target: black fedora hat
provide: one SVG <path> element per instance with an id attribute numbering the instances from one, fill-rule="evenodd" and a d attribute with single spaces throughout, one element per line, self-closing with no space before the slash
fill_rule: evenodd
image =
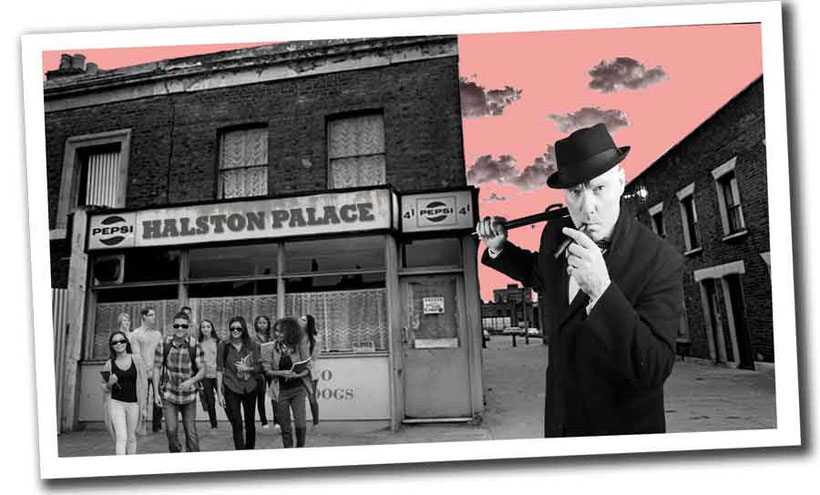
<path id="1" fill-rule="evenodd" d="M 607 171 L 623 160 L 630 151 L 630 146 L 617 147 L 603 122 L 590 127 L 577 130 L 565 138 L 555 142 L 555 151 L 557 167 L 557 171 L 548 177 L 547 182 L 548 186 L 555 189 L 566 189 L 590 180 Z"/>

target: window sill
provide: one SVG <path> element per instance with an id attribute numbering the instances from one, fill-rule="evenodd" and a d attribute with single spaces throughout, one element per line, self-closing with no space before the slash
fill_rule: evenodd
<path id="1" fill-rule="evenodd" d="M 685 252 L 684 251 L 684 256 L 688 256 L 696 254 L 702 252 L 702 247 L 698 247 Z"/>
<path id="2" fill-rule="evenodd" d="M 724 242 L 744 237 L 748 234 L 748 230 L 744 229 L 743 230 L 730 234 L 726 236 L 722 239 Z"/>

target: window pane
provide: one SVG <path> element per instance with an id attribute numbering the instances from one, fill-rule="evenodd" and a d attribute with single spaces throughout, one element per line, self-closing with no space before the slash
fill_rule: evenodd
<path id="1" fill-rule="evenodd" d="M 276 293 L 242 296 L 232 295 L 232 296 L 190 297 L 189 301 L 196 323 L 206 319 L 212 322 L 218 336 L 224 340 L 228 338 L 228 322 L 235 316 L 241 316 L 246 320 L 249 330 L 253 336 L 252 328 L 255 317 L 261 315 L 268 316 L 271 320 L 275 320 L 277 301 Z"/>
<path id="2" fill-rule="evenodd" d="M 261 196 L 267 194 L 268 176 L 267 164 L 259 167 L 245 168 L 233 170 L 223 170 L 221 174 L 222 180 L 222 184 L 223 198 L 247 197 L 252 196 Z"/>
<path id="3" fill-rule="evenodd" d="M 379 154 L 385 152 L 383 118 L 381 114 L 372 114 L 353 118 L 335 119 L 329 122 L 329 158 L 335 158 Z"/>
<path id="4" fill-rule="evenodd" d="M 227 132 L 222 135 L 222 147 L 220 157 L 220 169 L 227 169 L 257 165 L 267 165 L 268 161 L 268 133 L 266 128 L 256 128 L 254 129 L 249 129 Z"/>
<path id="5" fill-rule="evenodd" d="M 406 268 L 440 266 L 461 266 L 460 242 L 458 238 L 443 238 L 441 239 L 429 239 L 408 241 L 403 244 L 403 261 L 402 266 Z"/>
<path id="6" fill-rule="evenodd" d="M 162 330 L 170 335 L 169 330 L 174 316 L 179 309 L 177 293 L 177 285 L 171 286 L 161 286 L 113 289 L 96 291 L 97 300 L 95 307 L 95 314 L 93 334 L 92 355 L 88 358 L 99 359 L 108 358 L 108 339 L 111 332 L 117 329 L 117 318 L 120 313 L 127 313 L 130 317 L 132 331 L 141 324 L 141 309 L 152 306 L 156 313 L 155 323 L 158 329 Z"/>
<path id="7" fill-rule="evenodd" d="M 385 277 L 384 273 L 369 273 L 367 274 L 357 274 L 332 276 L 300 277 L 287 278 L 285 281 L 285 293 L 318 292 L 324 291 L 353 290 L 379 288 L 385 287 Z"/>
<path id="8" fill-rule="evenodd" d="M 386 179 L 385 160 L 384 155 L 372 155 L 359 157 L 335 159 L 331 161 L 331 165 L 332 187 L 337 188 L 356 187 L 376 185 L 381 185 L 386 183 Z"/>
<path id="9" fill-rule="evenodd" d="M 379 236 L 343 238 L 286 243 L 286 273 L 330 272 L 335 271 L 344 271 L 364 269 L 381 269 L 385 268 L 384 253 L 384 238 Z"/>
<path id="10" fill-rule="evenodd" d="M 179 280 L 179 269 L 180 255 L 179 251 L 171 251 L 164 249 L 140 249 L 132 251 L 125 251 L 124 276 L 124 282 L 138 282 L 168 280 Z"/>
<path id="11" fill-rule="evenodd" d="M 84 197 L 81 204 L 88 205 L 116 207 L 119 193 L 119 186 L 120 152 L 116 150 L 107 152 L 96 152 L 88 155 L 86 165 L 87 182 Z"/>
<path id="12" fill-rule="evenodd" d="M 189 254 L 189 275 L 190 279 L 262 275 L 277 275 L 277 244 L 260 244 L 258 245 L 222 247 L 192 249 Z"/>
<path id="13" fill-rule="evenodd" d="M 324 351 L 349 351 L 359 348 L 371 348 L 381 351 L 388 350 L 388 333 L 386 295 L 386 288 L 377 289 L 297 293 L 287 294 L 285 302 L 285 314 L 293 316 L 312 314 L 316 319 L 316 325 Z"/>

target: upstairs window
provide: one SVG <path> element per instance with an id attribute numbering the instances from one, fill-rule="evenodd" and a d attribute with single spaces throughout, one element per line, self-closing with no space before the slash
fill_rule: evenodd
<path id="1" fill-rule="evenodd" d="M 680 204 L 685 247 L 687 253 L 701 249 L 701 241 L 698 224 L 698 219 L 694 193 L 694 182 L 677 193 Z"/>
<path id="2" fill-rule="evenodd" d="M 745 232 L 745 224 L 737 178 L 735 170 L 736 156 L 712 171 L 718 198 L 718 204 L 720 212 L 724 234 L 724 236 L 731 236 Z"/>
<path id="3" fill-rule="evenodd" d="M 381 185 L 386 183 L 385 142 L 383 116 L 379 114 L 370 114 L 360 116 L 330 120 L 328 124 L 328 147 L 330 188 L 334 189 L 365 186 Z"/>
<path id="4" fill-rule="evenodd" d="M 111 145 L 87 148 L 80 150 L 78 156 L 81 162 L 81 177 L 77 199 L 78 206 L 96 206 L 115 207 L 119 206 L 120 186 L 120 171 L 121 155 L 119 142 Z"/>
<path id="5" fill-rule="evenodd" d="M 252 128 L 225 132 L 221 136 L 219 170 L 219 197 L 224 198 L 236 198 L 258 196 L 265 196 L 268 192 L 268 128 Z"/>
<path id="6" fill-rule="evenodd" d="M 659 236 L 664 237 L 666 236 L 665 228 L 663 218 L 663 203 L 659 203 L 649 209 L 649 212 L 651 220 L 651 227 L 653 231 Z"/>

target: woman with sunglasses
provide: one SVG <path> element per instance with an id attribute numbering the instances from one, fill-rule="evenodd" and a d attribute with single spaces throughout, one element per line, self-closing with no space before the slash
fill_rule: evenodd
<path id="1" fill-rule="evenodd" d="M 266 414 L 266 387 L 269 381 L 261 371 L 256 377 L 257 381 L 257 407 L 261 424 L 263 428 L 268 428 L 268 420 Z M 270 326 L 270 319 L 264 315 L 258 315 L 254 321 L 254 327 L 256 343 L 261 346 L 269 340 Z"/>
<path id="2" fill-rule="evenodd" d="M 305 447 L 306 421 L 305 400 L 307 395 L 312 392 L 313 384 L 310 378 L 307 366 L 299 366 L 298 363 L 306 361 L 309 357 L 308 349 L 300 330 L 298 321 L 293 318 L 284 318 L 276 322 L 273 329 L 274 345 L 265 345 L 262 360 L 262 365 L 266 375 L 272 379 L 269 391 L 274 412 L 274 420 L 280 429 L 284 448 L 293 447 L 293 437 L 291 425 L 291 410 L 295 425 L 296 447 Z"/>
<path id="3" fill-rule="evenodd" d="M 220 341 L 215 330 L 212 322 L 207 319 L 203 319 L 199 326 L 197 334 L 198 340 L 203 350 L 205 366 L 205 377 L 202 381 L 202 389 L 201 402 L 209 417 L 211 428 L 213 429 L 218 427 L 215 405 L 216 401 L 217 379 L 217 348 Z"/>
<path id="4" fill-rule="evenodd" d="M 316 327 L 315 318 L 310 314 L 299 317 L 299 324 L 303 334 L 303 340 L 306 341 L 311 359 L 309 367 L 310 371 L 310 379 L 313 385 L 312 392 L 308 392 L 308 399 L 310 406 L 313 425 L 319 425 L 319 409 L 317 395 L 319 374 L 318 363 L 318 355 L 321 348 L 321 344 Z"/>
<path id="5" fill-rule="evenodd" d="M 235 450 L 255 449 L 255 427 L 256 375 L 261 369 L 260 362 L 260 346 L 251 339 L 245 319 L 240 316 L 234 316 L 229 323 L 229 340 L 219 343 L 217 351 L 217 389 L 219 405 L 224 408 L 231 423 Z M 243 436 L 243 416 L 244 411 L 244 439 Z"/>
<path id="6" fill-rule="evenodd" d="M 136 432 L 143 419 L 142 412 L 145 408 L 145 400 L 147 388 L 147 378 L 144 365 L 139 355 L 133 354 L 130 344 L 124 332 L 117 330 L 109 336 L 109 358 L 105 363 L 101 372 L 103 380 L 105 424 L 115 441 L 115 451 L 117 455 L 136 454 Z"/>

